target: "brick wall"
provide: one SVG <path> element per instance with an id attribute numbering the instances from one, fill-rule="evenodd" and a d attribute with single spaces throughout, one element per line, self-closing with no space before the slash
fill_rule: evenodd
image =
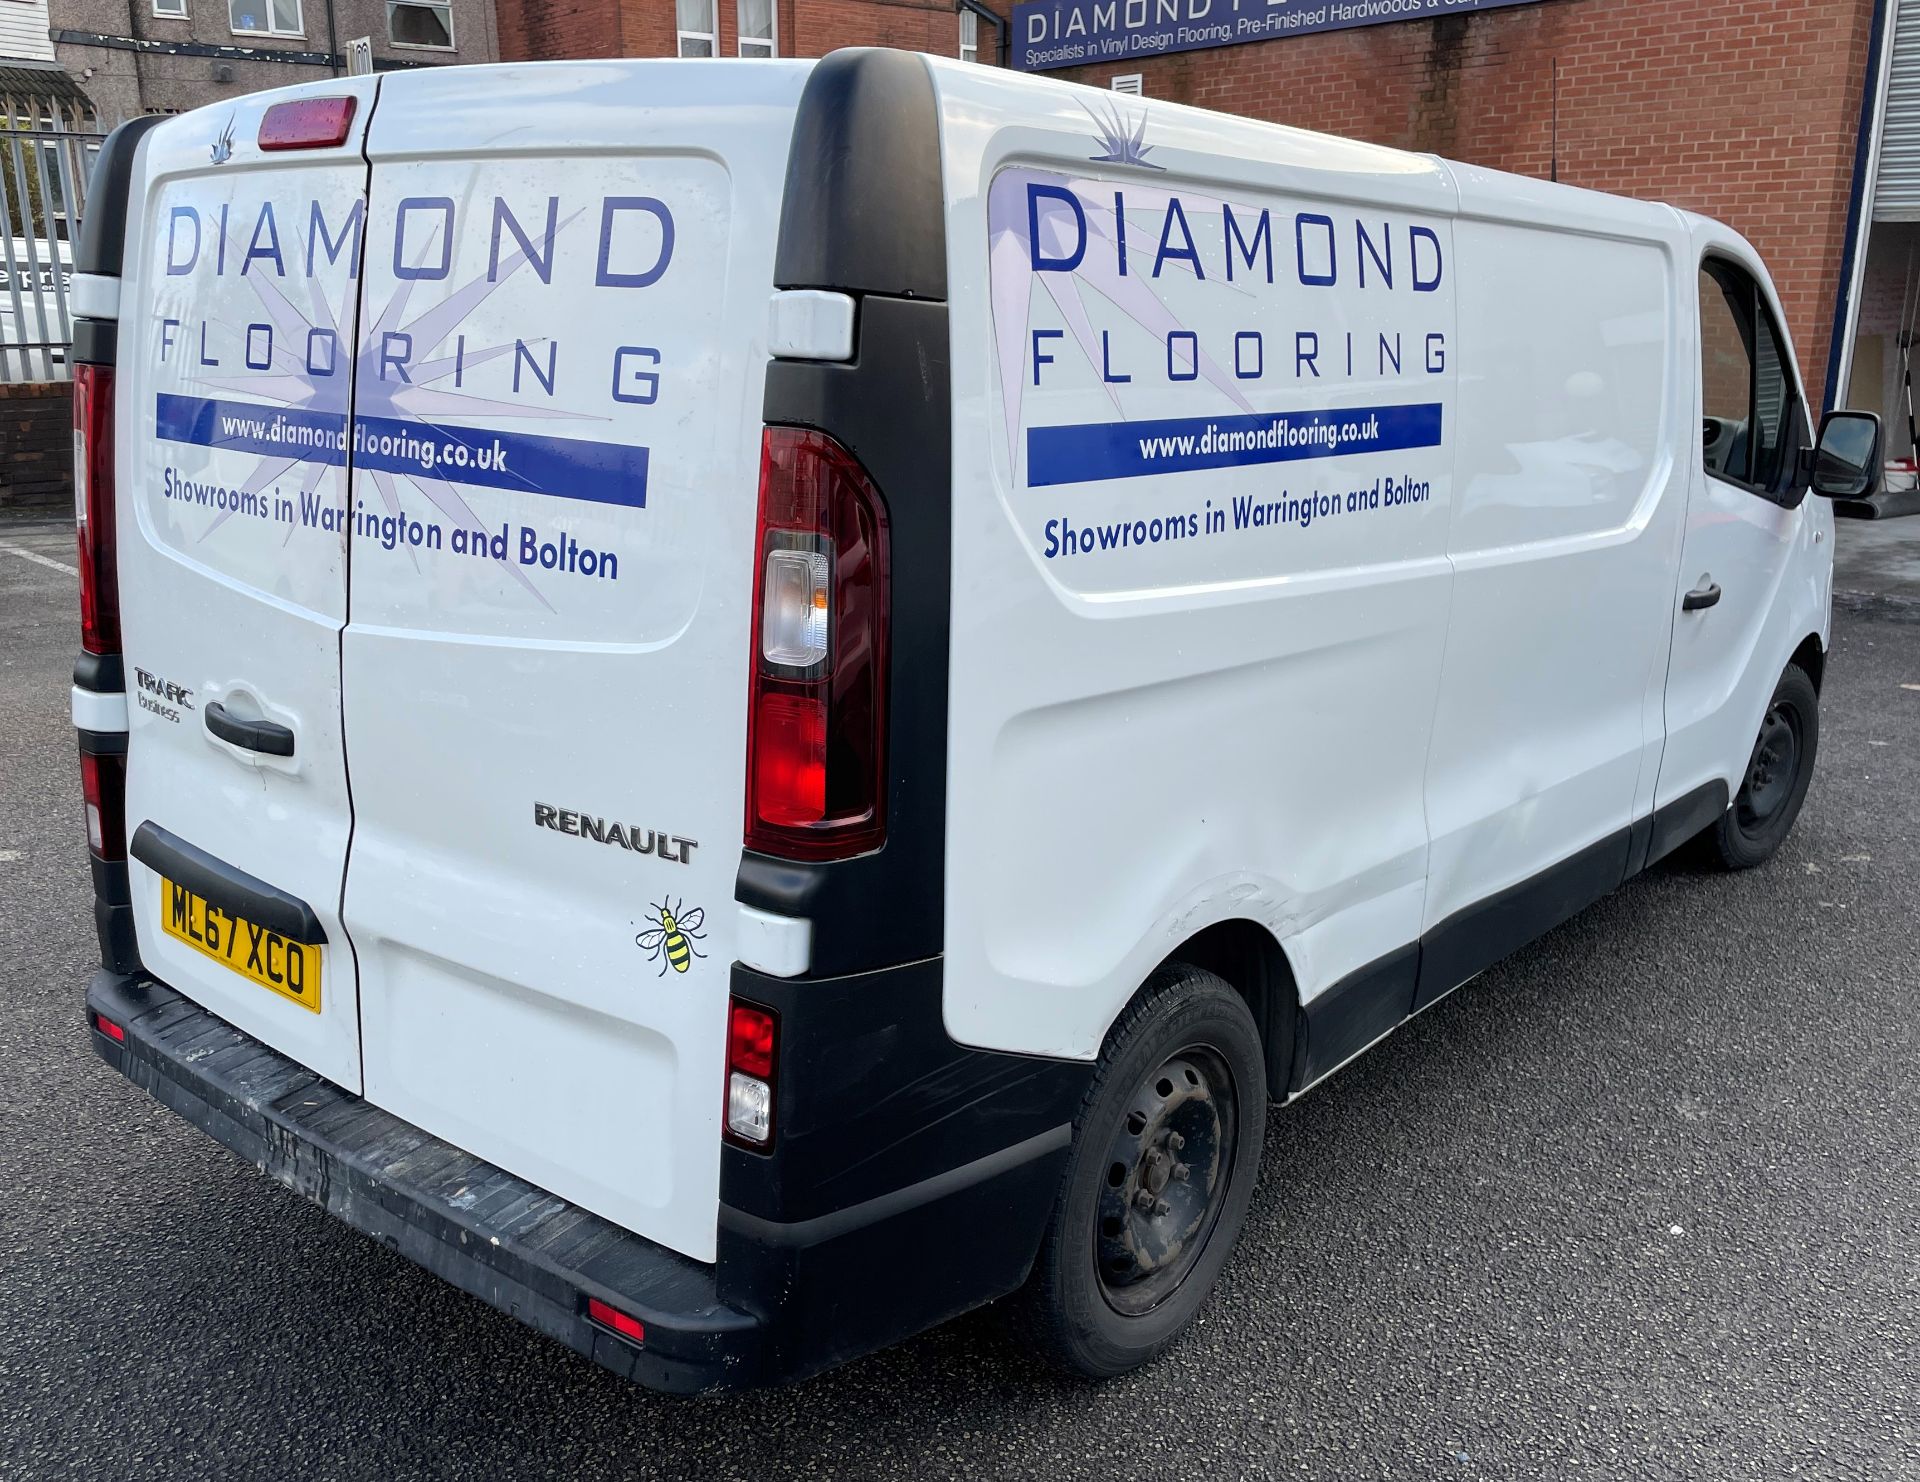
<path id="1" fill-rule="evenodd" d="M 673 56 L 678 51 L 674 0 L 497 0 L 501 55 L 509 59 L 614 56 Z M 781 56 L 817 57 L 846 46 L 886 46 L 958 56 L 959 22 L 951 0 L 776 0 L 776 28 Z M 718 55 L 737 55 L 738 0 L 717 0 Z M 991 56 L 994 32 L 983 21 L 980 31 L 982 53 Z"/>
<path id="2" fill-rule="evenodd" d="M 1115 73 L 1142 72 L 1147 94 L 1544 178 L 1558 161 L 1558 179 L 1577 186 L 1665 201 L 1726 221 L 1754 241 L 1774 275 L 1811 395 L 1817 401 L 1823 389 L 1870 40 L 1873 0 L 1551 0 L 1545 4 L 1300 37 L 1054 73 L 1105 88 Z"/>
<path id="3" fill-rule="evenodd" d="M 72 383 L 0 383 L 0 513 L 45 508 L 72 510 Z"/>

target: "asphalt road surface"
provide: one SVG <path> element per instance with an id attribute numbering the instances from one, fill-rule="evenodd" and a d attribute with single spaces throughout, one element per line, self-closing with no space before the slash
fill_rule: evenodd
<path id="1" fill-rule="evenodd" d="M 1271 1123 L 1263 1179 L 1240 1249 L 1196 1330 L 1150 1372 L 1095 1388 L 1045 1375 L 1005 1344 L 990 1310 L 794 1389 L 724 1401 L 674 1401 L 634 1389 L 436 1281 L 243 1165 L 106 1070 L 87 1048 L 78 1006 L 94 952 L 66 679 L 75 642 L 73 577 L 18 553 L 71 564 L 66 530 L 0 524 L 0 1336 L 0 1473 L 10 1477 L 245 1478 L 860 1476 L 1898 1478 L 1920 1477 L 1920 968 L 1920 609 L 1879 603 L 1841 612 L 1828 683 L 1819 776 L 1796 834 L 1770 868 L 1734 879 L 1662 867 L 1466 988 Z"/>

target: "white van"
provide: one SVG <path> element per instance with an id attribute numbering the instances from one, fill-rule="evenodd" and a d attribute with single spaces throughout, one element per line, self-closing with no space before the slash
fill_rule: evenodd
<path id="1" fill-rule="evenodd" d="M 81 733 L 104 969 L 87 991 L 97 1050 L 118 1070 L 285 1183 L 457 1285 L 646 1385 L 688 1392 L 796 1378 L 1020 1292 L 1036 1343 L 1091 1376 L 1138 1366 L 1193 1318 L 1250 1202 L 1268 1105 L 1300 1094 L 1441 996 L 1676 847 L 1757 865 L 1780 845 L 1808 788 L 1828 633 L 1832 514 L 1813 481 L 1806 401 L 1765 269 L 1736 233 L 1662 207 L 1153 102 L 885 50 L 816 62 L 600 62 L 442 69 L 332 81 L 126 126 L 107 144 L 80 250 L 84 653 L 72 701 Z M 1879 462 L 1872 418 L 1842 420 L 1817 471 L 1820 493 L 1859 494 Z"/>

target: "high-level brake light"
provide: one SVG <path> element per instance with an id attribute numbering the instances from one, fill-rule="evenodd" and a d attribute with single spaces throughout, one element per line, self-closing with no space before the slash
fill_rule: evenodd
<path id="1" fill-rule="evenodd" d="M 867 474 L 850 452 L 823 432 L 771 426 L 764 433 L 757 536 L 749 726 L 746 840 L 750 849 L 789 858 L 828 861 L 879 848 L 885 837 L 888 528 L 885 507 Z"/>
<path id="2" fill-rule="evenodd" d="M 338 147 L 347 140 L 357 101 L 352 95 L 317 98 L 305 98 L 277 103 L 268 108 L 262 118 L 257 138 L 258 147 L 264 151 L 273 151 Z"/>

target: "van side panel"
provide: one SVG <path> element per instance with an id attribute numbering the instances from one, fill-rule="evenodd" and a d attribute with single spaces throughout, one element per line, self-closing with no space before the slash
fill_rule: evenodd
<path id="1" fill-rule="evenodd" d="M 1426 878 L 1424 775 L 1452 578 L 1446 555 L 1455 418 L 1457 283 L 1471 271 L 1452 241 L 1453 183 L 1435 161 L 1166 106 L 1119 101 L 1093 110 L 1057 87 L 935 65 L 946 133 L 950 254 L 990 286 L 954 303 L 955 456 L 951 799 L 947 894 L 948 1026 L 964 1043 L 1091 1058 L 1114 1015 L 1156 963 L 1194 933 L 1227 917 L 1257 921 L 1285 946 L 1304 999 L 1418 937 Z"/>
<path id="2" fill-rule="evenodd" d="M 1461 275 L 1460 316 L 1473 349 L 1461 372 L 1455 502 L 1447 546 L 1457 574 L 1428 775 L 1427 810 L 1434 843 L 1425 924 L 1428 928 L 1623 831 L 1649 810 L 1664 732 L 1661 709 L 1687 483 L 1685 402 L 1677 276 L 1684 256 L 1673 212 L 1456 166 L 1463 199 L 1457 251 L 1483 271 Z M 1618 884 L 1625 866 L 1625 837 L 1606 887 Z"/>

